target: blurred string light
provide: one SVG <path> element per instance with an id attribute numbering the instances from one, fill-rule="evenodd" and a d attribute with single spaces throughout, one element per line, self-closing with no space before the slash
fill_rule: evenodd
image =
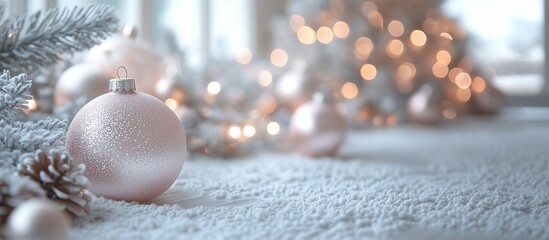
<path id="1" fill-rule="evenodd" d="M 442 62 L 447 65 L 451 63 L 451 56 L 449 52 L 444 50 L 440 50 L 436 55 L 436 57 L 437 61 Z"/>
<path id="2" fill-rule="evenodd" d="M 453 38 L 450 34 L 446 32 L 442 32 L 440 35 L 441 37 L 446 39 L 449 40 L 453 40 Z"/>
<path id="3" fill-rule="evenodd" d="M 32 111 L 34 111 L 38 108 L 38 104 L 36 99 L 33 96 L 31 99 L 27 101 L 26 106 L 27 104 L 27 109 L 24 109 L 24 112 L 29 113 Z"/>
<path id="4" fill-rule="evenodd" d="M 370 24 L 375 27 L 382 28 L 383 26 L 383 16 L 377 11 L 370 11 L 372 12 L 368 13 L 367 17 Z"/>
<path id="5" fill-rule="evenodd" d="M 361 68 L 360 73 L 363 79 L 366 80 L 372 80 L 376 77 L 377 73 L 377 70 L 375 66 L 371 64 L 364 64 Z"/>
<path id="6" fill-rule="evenodd" d="M 459 88 L 456 93 L 456 96 L 459 101 L 464 103 L 468 101 L 471 97 L 471 93 L 469 89 L 468 88 L 464 88 L 466 89 Z"/>
<path id="7" fill-rule="evenodd" d="M 280 131 L 280 125 L 276 122 L 272 121 L 267 124 L 267 133 L 270 135 L 277 135 Z"/>
<path id="8" fill-rule="evenodd" d="M 328 28 L 330 27 L 323 26 L 319 28 L 316 34 L 316 36 L 317 40 L 321 43 L 326 44 L 330 43 L 333 39 L 333 34 L 332 29 Z"/>
<path id="9" fill-rule="evenodd" d="M 228 136 L 233 139 L 237 139 L 241 138 L 242 134 L 241 128 L 240 127 L 236 125 L 233 125 L 229 127 L 228 132 Z"/>
<path id="10" fill-rule="evenodd" d="M 390 22 L 388 26 L 388 32 L 394 37 L 399 37 L 403 35 L 404 31 L 404 26 L 401 22 L 397 20 L 394 20 Z"/>
<path id="11" fill-rule="evenodd" d="M 350 32 L 349 26 L 348 26 L 346 22 L 341 21 L 337 21 L 334 25 L 333 28 L 333 32 L 335 37 L 340 38 L 347 38 Z"/>
<path id="12" fill-rule="evenodd" d="M 440 78 L 445 78 L 449 72 L 447 64 L 445 62 L 437 61 L 432 67 L 432 72 L 435 77 Z"/>
<path id="13" fill-rule="evenodd" d="M 340 91 L 342 96 L 347 99 L 353 99 L 357 97 L 358 93 L 358 88 L 355 84 L 351 82 L 346 82 L 348 83 L 343 84 Z"/>
<path id="14" fill-rule="evenodd" d="M 258 83 L 263 86 L 266 87 L 270 85 L 271 85 L 273 77 L 271 72 L 267 70 L 263 70 L 259 73 L 258 78 Z"/>
<path id="15" fill-rule="evenodd" d="M 413 46 L 420 47 L 424 46 L 426 44 L 427 38 L 426 34 L 423 31 L 419 30 L 413 30 L 410 36 L 410 42 L 411 42 Z"/>
<path id="16" fill-rule="evenodd" d="M 373 50 L 374 49 L 374 45 L 371 39 L 367 37 L 361 37 L 359 38 L 358 38 L 355 44 L 356 48 L 356 51 L 360 53 L 361 54 L 369 55 Z"/>
<path id="17" fill-rule="evenodd" d="M 221 87 L 220 83 L 216 81 L 211 81 L 207 86 L 207 91 L 209 94 L 216 95 L 220 93 L 221 91 Z"/>
<path id="18" fill-rule="evenodd" d="M 313 44 L 316 40 L 316 35 L 315 31 L 311 28 L 307 26 L 303 26 L 299 28 L 297 32 L 297 36 L 299 41 L 304 44 Z"/>
<path id="19" fill-rule="evenodd" d="M 414 77 L 416 73 L 416 69 L 414 65 L 412 63 L 406 62 L 405 62 L 398 67 L 397 72 L 397 78 L 402 81 L 409 81 Z"/>
<path id="20" fill-rule="evenodd" d="M 290 19 L 290 26 L 293 31 L 296 32 L 302 27 L 305 25 L 305 19 L 301 16 L 297 15 L 293 15 Z"/>
<path id="21" fill-rule="evenodd" d="M 471 89 L 475 92 L 480 93 L 484 91 L 485 87 L 485 82 L 483 78 L 481 77 L 475 77 L 472 82 L 472 84 Z"/>
<path id="22" fill-rule="evenodd" d="M 455 83 L 458 87 L 462 89 L 466 89 L 469 88 L 472 82 L 470 75 L 467 73 L 461 72 L 463 73 L 460 73 L 456 76 Z"/>
<path id="23" fill-rule="evenodd" d="M 392 39 L 387 46 L 386 51 L 387 55 L 392 58 L 397 58 L 401 56 L 404 50 L 404 46 L 402 42 L 402 41 L 396 39 Z"/>
<path id="24" fill-rule="evenodd" d="M 168 98 L 165 102 L 166 106 L 172 110 L 173 111 L 177 109 L 178 105 L 177 101 L 176 100 L 172 98 Z"/>
<path id="25" fill-rule="evenodd" d="M 249 138 L 254 136 L 256 133 L 256 128 L 253 126 L 249 124 L 243 127 L 242 132 L 244 136 Z"/>
<path id="26" fill-rule="evenodd" d="M 283 49 L 276 49 L 272 51 L 270 56 L 271 62 L 274 66 L 280 67 L 284 67 L 286 64 L 288 60 L 288 56 L 287 52 Z"/>
<path id="27" fill-rule="evenodd" d="M 249 64 L 252 60 L 252 53 L 250 49 L 246 48 L 242 48 L 235 53 L 235 58 L 238 63 L 245 65 L 245 64 Z"/>

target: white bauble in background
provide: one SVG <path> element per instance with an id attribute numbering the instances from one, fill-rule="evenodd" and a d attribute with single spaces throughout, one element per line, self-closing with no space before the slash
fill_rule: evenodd
<path id="1" fill-rule="evenodd" d="M 441 97 L 436 94 L 432 85 L 425 84 L 420 87 L 420 89 L 411 96 L 408 102 L 407 110 L 410 121 L 417 123 L 426 124 L 436 124 L 442 121 L 442 102 Z"/>
<path id="2" fill-rule="evenodd" d="M 335 108 L 335 106 L 328 101 L 326 96 L 320 93 L 316 93 L 313 100 L 298 107 L 293 114 L 291 118 L 289 130 L 289 137 L 292 144 L 296 151 L 302 154 L 312 157 L 318 157 L 330 155 L 335 155 L 345 139 L 347 132 L 347 124 L 345 119 Z"/>
<path id="3" fill-rule="evenodd" d="M 54 92 L 54 101 L 56 106 L 60 107 L 81 97 L 85 97 L 87 101 L 91 101 L 94 98 L 105 93 L 108 89 L 107 83 L 111 77 L 104 72 L 101 68 L 90 64 L 82 63 L 73 66 L 65 70 L 61 75 L 56 84 Z"/>
<path id="4" fill-rule="evenodd" d="M 58 205 L 46 199 L 32 199 L 23 203 L 14 210 L 10 215 L 7 222 L 7 227 L 6 234 L 9 239 L 42 240 L 69 240 L 70 223 L 70 219 Z"/>
<path id="5" fill-rule="evenodd" d="M 157 55 L 147 43 L 128 37 L 118 35 L 112 37 L 105 41 L 100 45 L 92 48 L 88 54 L 86 62 L 100 67 L 112 78 L 116 78 L 117 74 L 116 69 L 120 66 L 124 66 L 131 75 L 127 77 L 136 77 L 137 84 L 139 87 L 138 91 L 154 95 L 155 93 L 155 86 L 157 82 L 164 74 L 164 68 L 161 57 Z"/>

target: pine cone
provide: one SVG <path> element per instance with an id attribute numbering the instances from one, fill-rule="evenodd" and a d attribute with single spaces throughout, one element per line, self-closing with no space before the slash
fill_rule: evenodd
<path id="1" fill-rule="evenodd" d="M 70 157 L 66 152 L 54 151 L 50 151 L 49 157 L 43 150 L 38 150 L 34 156 L 26 156 L 18 167 L 19 175 L 28 177 L 41 185 L 46 192 L 47 197 L 62 205 L 68 212 L 77 217 L 89 213 L 89 204 L 91 197 L 89 193 L 86 189 L 88 185 L 88 179 L 83 174 L 86 167 L 82 164 L 75 165 Z"/>
<path id="2" fill-rule="evenodd" d="M 41 198 L 45 197 L 45 193 L 43 189 L 36 183 L 25 178 L 20 177 L 15 175 L 6 175 L 8 174 L 0 176 L 0 225 L 4 225 L 11 211 L 25 201 L 31 198 Z"/>

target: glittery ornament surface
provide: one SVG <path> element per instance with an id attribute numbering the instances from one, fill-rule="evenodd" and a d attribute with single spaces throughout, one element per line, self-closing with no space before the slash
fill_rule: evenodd
<path id="1" fill-rule="evenodd" d="M 114 199 L 133 201 L 144 201 L 149 200 L 159 195 L 171 186 L 181 171 L 186 154 L 186 143 L 184 131 L 176 115 L 159 100 L 149 95 L 137 92 L 133 93 L 124 93 L 117 92 L 105 94 L 88 103 L 75 117 L 69 128 L 66 143 L 69 152 L 76 162 L 86 164 L 86 175 L 90 181 L 90 189 L 93 193 Z"/>

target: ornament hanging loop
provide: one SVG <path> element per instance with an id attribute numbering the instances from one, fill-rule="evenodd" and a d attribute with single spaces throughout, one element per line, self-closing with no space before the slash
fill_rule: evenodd
<path id="1" fill-rule="evenodd" d="M 117 69 L 117 75 L 118 79 L 122 78 L 120 76 L 120 69 L 123 69 L 125 74 L 124 77 L 125 78 L 127 78 L 127 69 L 123 66 L 119 66 Z"/>
<path id="2" fill-rule="evenodd" d="M 121 66 L 117 68 L 117 79 L 111 79 L 109 82 L 109 91 L 112 92 L 117 92 L 132 93 L 136 91 L 135 82 L 136 81 L 132 78 L 128 78 L 127 75 L 127 69 L 123 66 Z M 124 78 L 120 78 L 120 69 L 124 70 L 125 74 Z"/>

